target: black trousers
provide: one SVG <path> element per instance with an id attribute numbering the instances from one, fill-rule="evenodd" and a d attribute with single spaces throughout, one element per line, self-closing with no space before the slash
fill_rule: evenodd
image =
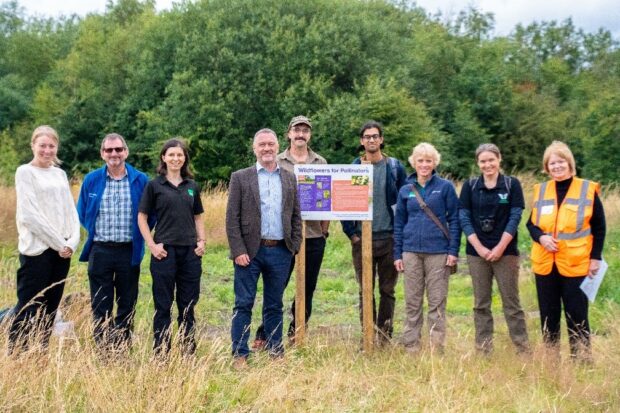
<path id="1" fill-rule="evenodd" d="M 52 330 L 54 319 L 63 294 L 65 282 L 70 266 L 70 259 L 60 257 L 57 251 L 48 249 L 38 256 L 27 256 L 20 254 L 19 258 L 21 266 L 17 271 L 17 296 L 18 302 L 15 309 L 15 315 L 9 329 L 9 353 L 18 347 L 27 348 L 29 339 L 40 336 L 42 346 L 47 347 Z"/>
<path id="2" fill-rule="evenodd" d="M 98 346 L 103 347 L 116 345 L 121 346 L 129 346 L 131 342 L 131 335 L 133 328 L 133 321 L 138 294 L 138 288 L 140 267 L 131 265 L 133 247 L 131 243 L 124 244 L 102 243 L 95 242 L 89 255 L 88 270 L 91 298 L 91 303 L 94 325 L 94 339 Z M 116 316 L 113 316 L 113 309 L 115 301 L 117 305 Z"/>
<path id="3" fill-rule="evenodd" d="M 199 299 L 201 270 L 201 259 L 194 252 L 194 246 L 178 246 L 164 245 L 168 257 L 159 260 L 152 256 L 150 268 L 153 280 L 152 286 L 155 309 L 154 320 L 154 348 L 157 353 L 167 353 L 171 346 L 171 311 L 176 289 L 176 301 L 178 312 L 177 320 L 179 325 L 180 347 L 181 352 L 185 354 L 193 354 L 196 348 L 194 327 L 195 323 L 194 308 Z"/>
<path id="4" fill-rule="evenodd" d="M 580 347 L 590 348 L 590 330 L 588 318 L 588 301 L 580 286 L 585 277 L 567 277 L 560 275 L 555 264 L 549 276 L 536 274 L 536 285 L 540 312 L 542 333 L 544 342 L 550 345 L 559 345 L 560 337 L 560 320 L 563 305 L 572 356 L 578 355 Z"/>
<path id="5" fill-rule="evenodd" d="M 308 322 L 312 312 L 312 305 L 314 292 L 315 292 L 322 263 L 326 244 L 326 240 L 323 236 L 316 238 L 305 238 L 306 245 L 305 250 L 306 254 L 305 261 L 305 266 L 306 270 L 305 277 L 305 321 Z M 293 299 L 292 308 L 292 312 L 293 318 L 288 330 L 288 336 L 293 336 L 295 333 L 295 302 Z M 256 339 L 266 340 L 263 322 L 256 331 Z M 295 266 L 295 259 L 293 257 L 285 287 L 285 289 L 288 285 Z"/>

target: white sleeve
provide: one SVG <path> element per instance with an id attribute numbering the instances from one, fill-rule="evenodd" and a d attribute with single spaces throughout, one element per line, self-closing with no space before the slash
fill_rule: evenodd
<path id="1" fill-rule="evenodd" d="M 80 239 L 80 224 L 75 203 L 75 201 L 71 192 L 71 187 L 69 183 L 65 173 L 64 175 L 66 183 L 67 208 L 69 216 L 65 217 L 70 224 L 71 232 L 70 238 L 64 242 L 68 247 L 75 253 L 79 245 Z"/>
<path id="2" fill-rule="evenodd" d="M 65 246 L 66 242 L 61 233 L 49 223 L 49 221 L 39 212 L 47 206 L 40 205 L 34 190 L 33 175 L 27 168 L 18 168 L 15 177 L 15 183 L 17 198 L 17 221 L 35 236 L 51 248 L 57 251 L 61 251 Z"/>

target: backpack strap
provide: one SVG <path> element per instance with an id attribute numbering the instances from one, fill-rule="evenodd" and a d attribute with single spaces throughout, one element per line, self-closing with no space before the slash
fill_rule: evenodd
<path id="1" fill-rule="evenodd" d="M 509 197 L 510 196 L 512 180 L 512 177 L 504 175 L 504 182 L 507 189 L 507 193 Z"/>
<path id="2" fill-rule="evenodd" d="M 398 160 L 392 157 L 388 157 L 388 160 L 391 170 L 392 177 L 395 184 L 398 180 L 398 172 L 397 167 L 398 169 Z"/>

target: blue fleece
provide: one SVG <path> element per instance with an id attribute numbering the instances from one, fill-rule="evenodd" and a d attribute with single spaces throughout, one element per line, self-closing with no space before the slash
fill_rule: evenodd
<path id="1" fill-rule="evenodd" d="M 103 193 L 105 189 L 107 173 L 107 165 L 104 166 L 86 175 L 82 184 L 78 201 L 77 208 L 80 223 L 89 233 L 79 260 L 87 263 L 93 243 L 95 232 L 95 225 L 98 214 Z M 125 164 L 129 181 L 132 206 L 132 240 L 133 244 L 132 261 L 132 265 L 135 266 L 140 264 L 144 254 L 144 241 L 137 224 L 137 220 L 138 208 L 143 191 L 148 181 L 147 175 L 137 170 L 130 165 Z M 151 228 L 154 221 L 153 217 L 149 217 L 149 224 Z"/>
<path id="2" fill-rule="evenodd" d="M 450 181 L 441 178 L 434 174 L 425 186 L 422 197 L 431 210 L 448 229 L 450 237 L 449 241 L 442 231 L 422 209 L 412 190 L 413 183 L 409 183 L 401 188 L 398 195 L 394 225 L 394 260 L 402 259 L 402 252 L 438 254 L 446 253 L 454 256 L 458 256 L 460 241 L 460 232 L 458 211 L 459 203 L 454 186 Z M 415 182 L 415 173 L 408 178 L 408 182 Z"/>

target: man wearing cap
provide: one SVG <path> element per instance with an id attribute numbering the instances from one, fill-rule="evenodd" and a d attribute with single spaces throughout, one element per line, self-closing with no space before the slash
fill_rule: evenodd
<path id="1" fill-rule="evenodd" d="M 144 252 L 144 241 L 137 225 L 138 204 L 148 180 L 146 175 L 125 162 L 129 151 L 124 138 L 120 134 L 112 133 L 105 136 L 101 144 L 100 153 L 105 165 L 85 176 L 81 189 L 77 206 L 78 216 L 88 235 L 79 261 L 88 261 L 88 272 L 91 296 L 91 303 L 94 325 L 94 339 L 100 350 L 127 349 L 131 341 L 131 334 L 138 292 L 140 265 Z M 113 308 L 115 301 L 117 305 L 116 317 L 113 317 Z"/>
<path id="2" fill-rule="evenodd" d="M 233 355 L 235 368 L 245 368 L 250 351 L 248 345 L 249 331 L 259 276 L 263 277 L 263 318 L 267 339 L 266 348 L 272 357 L 281 357 L 284 351 L 282 344 L 283 304 L 282 300 L 292 257 L 299 250 L 302 236 L 300 210 L 297 194 L 295 176 L 278 165 L 276 159 L 279 146 L 276 133 L 270 129 L 261 129 L 254 135 L 253 148 L 257 163 L 249 167 L 235 172 L 231 176 L 226 214 L 226 229 L 231 257 L 234 261 L 234 284 L 235 300 L 231 330 Z"/>
<path id="3" fill-rule="evenodd" d="M 328 235 L 329 221 L 306 221 L 305 272 L 305 318 L 306 324 L 311 315 L 313 294 L 316 288 L 319 273 L 323 258 L 326 242 Z M 277 156 L 277 161 L 281 168 L 293 173 L 295 164 L 327 164 L 326 159 L 312 151 L 308 145 L 312 135 L 312 125 L 309 118 L 300 115 L 292 118 L 288 126 L 287 136 L 289 143 L 289 147 Z M 258 328 L 253 346 L 255 350 L 262 349 L 266 343 L 266 338 L 262 324 Z M 291 340 L 295 334 L 295 303 L 293 299 L 292 308 L 293 319 L 288 330 L 288 335 Z M 295 260 L 291 261 L 287 286 L 294 268 Z"/>
<path id="4" fill-rule="evenodd" d="M 404 167 L 397 159 L 386 156 L 381 150 L 384 146 L 384 141 L 382 125 L 375 121 L 368 121 L 360 128 L 360 150 L 364 151 L 363 156 L 355 159 L 352 164 L 373 164 L 373 201 L 372 246 L 373 289 L 374 292 L 375 279 L 378 275 L 380 298 L 378 313 L 377 312 L 373 292 L 373 320 L 378 331 L 379 344 L 387 343 L 392 335 L 395 304 L 395 289 L 398 273 L 393 264 L 393 243 L 394 207 L 396 203 L 399 190 L 406 182 L 406 172 Z M 342 221 L 343 231 L 351 239 L 353 263 L 359 287 L 360 321 L 362 318 L 362 265 L 361 222 L 351 221 Z"/>

